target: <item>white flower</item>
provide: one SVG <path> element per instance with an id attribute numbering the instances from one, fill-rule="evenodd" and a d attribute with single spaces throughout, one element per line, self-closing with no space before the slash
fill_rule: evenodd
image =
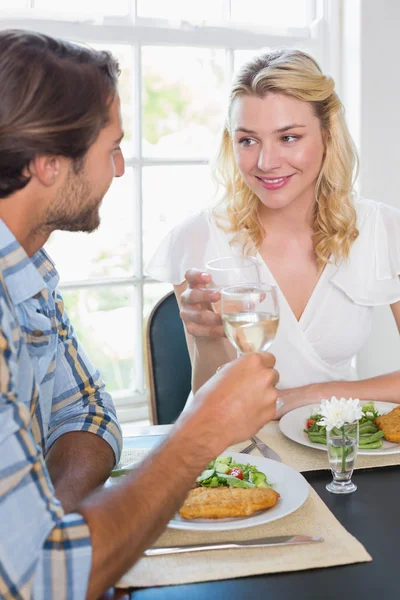
<path id="1" fill-rule="evenodd" d="M 319 411 L 323 418 L 319 422 L 320 425 L 326 426 L 328 432 L 335 428 L 340 428 L 346 423 L 353 423 L 360 420 L 363 415 L 359 399 L 351 399 L 340 398 L 340 400 L 333 396 L 330 400 L 322 400 Z"/>

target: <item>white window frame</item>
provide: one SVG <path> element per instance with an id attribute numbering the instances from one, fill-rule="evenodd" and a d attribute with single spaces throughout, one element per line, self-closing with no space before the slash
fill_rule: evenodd
<path id="1" fill-rule="evenodd" d="M 207 22 L 171 21 L 160 19 L 145 19 L 137 16 L 136 0 L 132 0 L 129 17 L 113 17 L 95 18 L 83 14 L 76 18 L 49 18 L 48 13 L 34 9 L 34 0 L 27 0 L 27 9 L 18 11 L 0 10 L 0 29 L 17 28 L 32 30 L 78 42 L 126 45 L 131 47 L 133 61 L 132 84 L 132 158 L 126 159 L 126 167 L 133 167 L 135 174 L 132 194 L 135 205 L 135 219 L 134 272 L 131 277 L 95 279 L 84 281 L 66 281 L 59 286 L 62 291 L 109 286 L 129 286 L 133 288 L 137 311 L 131 329 L 135 336 L 135 361 L 137 376 L 137 389 L 132 391 L 123 390 L 112 393 L 121 423 L 148 418 L 148 405 L 144 371 L 142 326 L 144 284 L 155 282 L 144 274 L 143 267 L 142 204 L 142 171 L 144 167 L 163 165 L 208 165 L 208 158 L 193 158 L 177 157 L 173 159 L 146 158 L 142 156 L 142 120 L 140 100 L 142 90 L 141 67 L 141 52 L 143 46 L 181 46 L 226 49 L 227 84 L 232 76 L 235 49 L 257 50 L 264 47 L 306 45 L 318 56 L 322 69 L 333 76 L 340 94 L 341 80 L 340 21 L 341 0 L 313 0 L 312 9 L 315 17 L 309 27 L 299 29 L 291 28 L 276 29 L 255 27 L 248 27 L 228 21 L 230 10 L 230 0 L 225 0 L 227 20 L 223 25 Z"/>

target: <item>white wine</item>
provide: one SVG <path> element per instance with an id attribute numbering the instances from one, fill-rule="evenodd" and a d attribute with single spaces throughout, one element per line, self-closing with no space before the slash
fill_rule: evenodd
<path id="1" fill-rule="evenodd" d="M 228 338 L 237 349 L 242 353 L 256 352 L 268 349 L 275 337 L 279 322 L 279 317 L 269 313 L 240 312 L 222 315 L 223 325 L 226 334 Z"/>

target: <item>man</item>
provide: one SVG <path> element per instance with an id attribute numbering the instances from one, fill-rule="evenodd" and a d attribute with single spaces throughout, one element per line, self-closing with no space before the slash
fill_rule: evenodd
<path id="1" fill-rule="evenodd" d="M 192 407 L 177 422 L 167 440 L 123 484 L 106 491 L 91 492 L 102 484 L 120 455 L 121 437 L 111 400 L 99 376 L 78 341 L 57 289 L 58 278 L 53 264 L 42 247 L 54 229 L 92 231 L 99 225 L 99 206 L 113 178 L 124 174 L 124 161 L 119 145 L 123 135 L 117 89 L 118 65 L 110 54 L 84 48 L 37 34 L 19 31 L 2 31 L 0 39 L 0 311 L 0 598 L 95 598 L 118 580 L 160 533 L 181 503 L 201 469 L 229 445 L 246 439 L 274 416 L 277 378 L 272 355 L 252 354 L 225 368 L 198 391 Z"/>

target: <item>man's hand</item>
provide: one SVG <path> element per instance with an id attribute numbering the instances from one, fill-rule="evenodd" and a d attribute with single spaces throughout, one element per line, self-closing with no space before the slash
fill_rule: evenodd
<path id="1" fill-rule="evenodd" d="M 275 362 L 275 357 L 268 353 L 258 353 L 256 354 L 247 354 L 225 366 L 197 392 L 191 408 L 182 415 L 183 420 L 193 420 L 197 434 L 209 437 L 213 448 L 216 443 L 215 455 L 230 445 L 243 441 L 256 433 L 270 420 L 274 418 L 276 411 L 276 401 L 278 393 L 275 387 L 280 377 L 274 368 Z"/>
<path id="2" fill-rule="evenodd" d="M 190 269 L 186 272 L 185 277 L 187 284 L 185 291 L 180 296 L 180 302 L 181 308 L 180 315 L 185 324 L 187 332 L 196 337 L 225 337 L 225 333 L 222 324 L 221 316 L 213 311 L 211 307 L 211 302 L 215 303 L 220 300 L 220 292 L 210 289 L 205 288 L 211 281 L 211 276 L 198 269 Z"/>

